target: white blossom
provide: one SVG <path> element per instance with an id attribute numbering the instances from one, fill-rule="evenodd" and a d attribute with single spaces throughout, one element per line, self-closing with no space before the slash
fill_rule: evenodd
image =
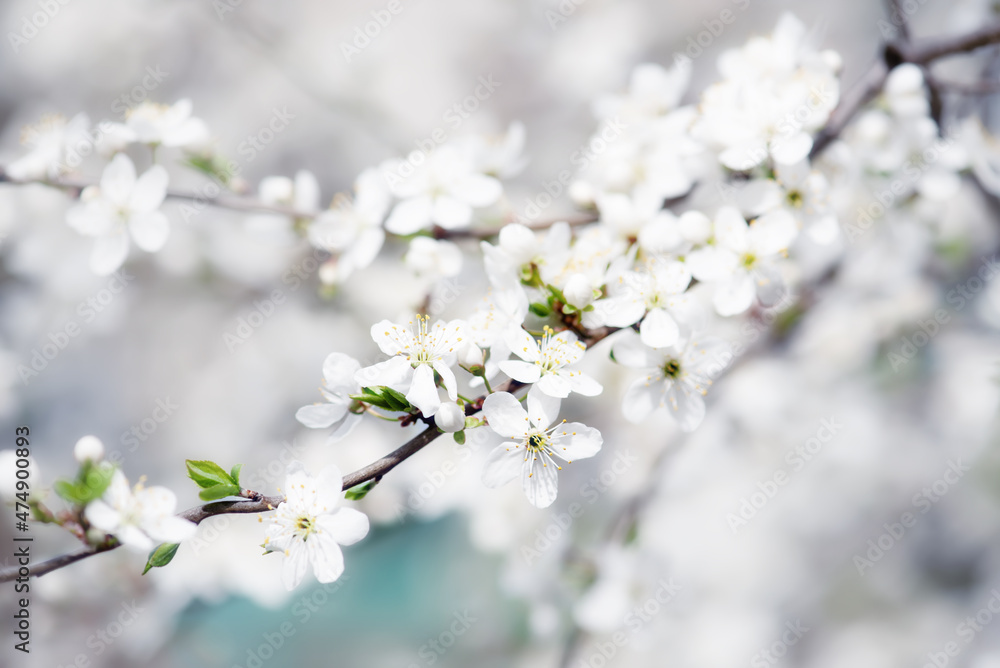
<path id="1" fill-rule="evenodd" d="M 301 462 L 295 461 L 289 465 L 284 489 L 287 498 L 277 508 L 274 516 L 268 523 L 264 545 L 266 551 L 283 553 L 285 557 L 282 569 L 282 581 L 289 591 L 298 586 L 310 565 L 319 583 L 335 582 L 344 572 L 344 560 L 340 546 L 354 544 L 366 536 L 369 529 L 368 517 L 355 509 L 341 506 L 343 477 L 337 466 L 329 466 L 314 476 L 307 472 Z"/>
<path id="2" fill-rule="evenodd" d="M 175 515 L 177 500 L 173 492 L 166 488 L 157 486 L 146 488 L 141 482 L 132 490 L 125 476 L 120 470 L 116 470 L 109 485 L 102 498 L 89 503 L 85 509 L 86 518 L 93 527 L 113 536 L 128 548 L 138 552 L 148 552 L 159 543 L 179 543 L 192 537 L 196 529 L 196 524 Z"/>
<path id="3" fill-rule="evenodd" d="M 156 252 L 164 246 L 169 232 L 169 223 L 166 216 L 158 210 L 165 197 L 168 180 L 167 171 L 157 164 L 137 178 L 134 164 L 125 154 L 118 154 L 104 170 L 99 187 L 93 186 L 86 188 L 81 196 L 81 203 L 67 211 L 67 222 L 79 233 L 96 238 L 90 261 L 91 270 L 100 275 L 111 274 L 124 263 L 129 251 L 129 236 L 143 251 Z"/>
<path id="4" fill-rule="evenodd" d="M 556 462 L 556 458 L 567 462 L 592 457 L 600 450 L 603 440 L 599 431 L 576 422 L 568 423 L 564 421 L 550 427 L 556 416 L 544 403 L 537 402 L 529 395 L 527 412 L 513 395 L 503 392 L 488 395 L 482 407 L 490 429 L 508 440 L 495 448 L 487 457 L 482 480 L 489 487 L 498 487 L 508 483 L 520 475 L 523 489 L 530 503 L 539 508 L 546 508 L 556 500 L 558 485 L 558 471 L 562 469 Z"/>
<path id="5" fill-rule="evenodd" d="M 362 416 L 358 413 L 352 410 L 353 401 L 349 395 L 361 393 L 361 387 L 355 377 L 361 367 L 359 362 L 346 354 L 336 352 L 330 354 L 324 361 L 323 369 L 324 383 L 320 390 L 326 402 L 302 407 L 296 413 L 296 419 L 306 427 L 317 429 L 333 428 L 329 438 L 330 442 L 338 441 L 350 434 Z"/>
<path id="6" fill-rule="evenodd" d="M 389 387 L 405 394 L 407 401 L 419 409 L 424 417 L 434 415 L 441 403 L 434 376 L 435 372 L 439 375 L 451 401 L 457 401 L 457 381 L 451 368 L 456 362 L 457 354 L 465 335 L 465 323 L 458 319 L 447 323 L 438 321 L 431 325 L 429 316 L 416 314 L 415 319 L 404 326 L 384 320 L 372 326 L 371 335 L 382 351 L 392 357 L 386 361 L 359 370 L 355 375 L 356 380 L 364 386 L 380 385 Z"/>

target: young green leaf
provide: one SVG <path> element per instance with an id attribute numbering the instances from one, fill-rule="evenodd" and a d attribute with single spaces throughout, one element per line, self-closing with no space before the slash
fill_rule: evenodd
<path id="1" fill-rule="evenodd" d="M 187 471 L 190 478 L 196 482 L 201 488 L 207 488 L 219 485 L 230 485 L 235 483 L 228 473 L 217 464 L 213 462 L 205 460 L 201 461 L 190 460 L 186 460 Z"/>
<path id="2" fill-rule="evenodd" d="M 372 480 L 349 489 L 345 493 L 345 498 L 348 500 L 359 500 L 365 497 L 369 491 L 370 491 L 374 488 L 378 481 L 376 480 Z"/>
<path id="3" fill-rule="evenodd" d="M 230 478 L 235 485 L 239 486 L 239 478 L 242 464 L 237 464 L 232 467 L 230 474 Z"/>
<path id="4" fill-rule="evenodd" d="M 221 484 L 202 489 L 198 496 L 205 501 L 211 501 L 216 500 L 230 496 L 238 496 L 242 490 L 238 485 L 228 484 Z"/>
<path id="5" fill-rule="evenodd" d="M 142 573 L 143 576 L 152 568 L 165 566 L 171 562 L 179 548 L 179 544 L 164 543 L 155 548 L 150 554 L 146 565 Z"/>

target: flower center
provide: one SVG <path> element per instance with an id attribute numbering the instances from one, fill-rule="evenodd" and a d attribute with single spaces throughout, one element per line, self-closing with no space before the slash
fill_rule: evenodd
<path id="1" fill-rule="evenodd" d="M 295 523 L 296 533 L 299 534 L 304 542 L 307 540 L 309 535 L 316 531 L 315 518 L 308 516 L 301 516 L 296 519 Z"/>
<path id="2" fill-rule="evenodd" d="M 800 208 L 804 201 L 804 197 L 800 191 L 796 190 L 790 190 L 786 195 L 786 200 L 790 206 L 796 208 Z"/>
<path id="3" fill-rule="evenodd" d="M 680 375 L 681 370 L 681 366 L 679 361 L 675 359 L 669 359 L 663 367 L 664 376 L 675 379 Z"/>
<path id="4" fill-rule="evenodd" d="M 748 269 L 753 267 L 757 260 L 756 256 L 752 253 L 744 254 L 741 261 L 743 266 Z"/>
<path id="5" fill-rule="evenodd" d="M 528 451 L 534 453 L 543 452 L 549 447 L 548 439 L 544 433 L 537 432 L 529 435 L 526 442 L 526 447 Z"/>

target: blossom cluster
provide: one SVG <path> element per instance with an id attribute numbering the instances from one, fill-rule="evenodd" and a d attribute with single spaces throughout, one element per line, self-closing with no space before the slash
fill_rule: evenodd
<path id="1" fill-rule="evenodd" d="M 705 421 L 707 391 L 738 355 L 731 332 L 790 299 L 806 270 L 798 255 L 840 253 L 868 228 L 844 219 L 858 211 L 857 221 L 891 217 L 890 207 L 907 207 L 927 217 L 959 189 L 959 173 L 974 163 L 954 136 L 942 143 L 924 94 L 923 73 L 913 64 L 891 71 L 884 93 L 821 158 L 814 156 L 814 139 L 839 101 L 839 55 L 817 50 L 803 23 L 785 15 L 769 37 L 756 37 L 719 57 L 719 80 L 704 91 L 696 104 L 685 104 L 692 63 L 681 58 L 669 68 L 644 63 L 635 69 L 626 92 L 598 100 L 593 107 L 598 123 L 616 120 L 623 131 L 577 175 L 569 195 L 590 217 L 585 222 L 562 220 L 539 224 L 515 219 L 511 182 L 524 167 L 525 127 L 514 123 L 502 137 L 465 137 L 369 167 L 356 176 L 353 196 L 339 195 L 324 209 L 319 181 L 309 172 L 263 179 L 247 226 L 295 235 L 329 256 L 319 276 L 323 283 L 348 286 L 353 275 L 371 266 L 389 242 L 404 246 L 403 263 L 417 276 L 432 282 L 468 271 L 488 288 L 443 320 L 429 315 L 418 305 L 406 317 L 381 319 L 370 327 L 371 340 L 383 358 L 368 365 L 338 350 L 323 362 L 321 402 L 300 408 L 295 417 L 307 428 L 328 430 L 330 443 L 345 440 L 367 415 L 407 426 L 420 422 L 463 443 L 468 432 L 481 436 L 481 483 L 495 489 L 517 479 L 529 504 L 542 509 L 555 503 L 564 466 L 600 455 L 606 438 L 573 412 L 614 385 L 596 373 L 597 357 L 611 357 L 628 383 L 618 397 L 623 419 L 639 425 L 661 410 L 686 434 Z M 122 124 L 103 124 L 95 139 L 86 118 L 48 119 L 25 137 L 33 150 L 5 170 L 10 179 L 58 184 L 69 175 L 81 144 L 107 161 L 98 185 L 87 186 L 65 216 L 70 228 L 95 240 L 89 265 L 96 274 L 111 274 L 127 261 L 131 242 L 146 252 L 158 252 L 169 241 L 168 170 L 160 161 L 165 150 L 180 151 L 186 163 L 221 179 L 207 130 L 185 99 L 168 108 L 144 102 Z M 283 582 L 295 588 L 310 566 L 322 583 L 336 580 L 345 568 L 340 546 L 360 541 L 369 531 L 368 517 L 342 504 L 344 476 L 336 466 L 313 475 L 297 462 L 288 468 L 283 500 L 265 531 L 264 550 L 285 555 Z M 165 488 L 130 488 L 121 470 L 109 471 L 100 498 L 78 498 L 88 529 L 142 551 L 191 537 L 195 525 L 173 515 L 177 499 Z M 202 473 L 213 486 L 243 494 L 235 473 Z M 147 146 L 149 164 L 141 174 L 126 150 Z M 102 454 L 91 445 L 78 447 L 81 462 L 98 462 Z M 889 187 L 891 205 L 869 196 Z"/>

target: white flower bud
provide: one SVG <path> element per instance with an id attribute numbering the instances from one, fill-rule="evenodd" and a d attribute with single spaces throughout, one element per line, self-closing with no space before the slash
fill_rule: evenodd
<path id="1" fill-rule="evenodd" d="M 563 290 L 563 294 L 566 298 L 569 304 L 579 309 L 583 308 L 590 304 L 594 298 L 594 289 L 589 279 L 582 274 L 578 273 L 571 276 L 567 282 Z"/>
<path id="2" fill-rule="evenodd" d="M 98 462 L 103 458 L 105 450 L 101 441 L 96 436 L 88 435 L 78 440 L 74 448 L 74 457 L 81 464 L 87 461 Z"/>
<path id="3" fill-rule="evenodd" d="M 469 368 L 484 365 L 484 355 L 482 350 L 474 343 L 470 341 L 461 347 L 458 354 L 458 361 L 460 365 Z"/>
<path id="4" fill-rule="evenodd" d="M 440 406 L 434 416 L 436 425 L 443 431 L 448 433 L 452 433 L 460 431 L 464 429 L 465 421 L 465 414 L 463 409 L 455 402 L 444 402 Z"/>

